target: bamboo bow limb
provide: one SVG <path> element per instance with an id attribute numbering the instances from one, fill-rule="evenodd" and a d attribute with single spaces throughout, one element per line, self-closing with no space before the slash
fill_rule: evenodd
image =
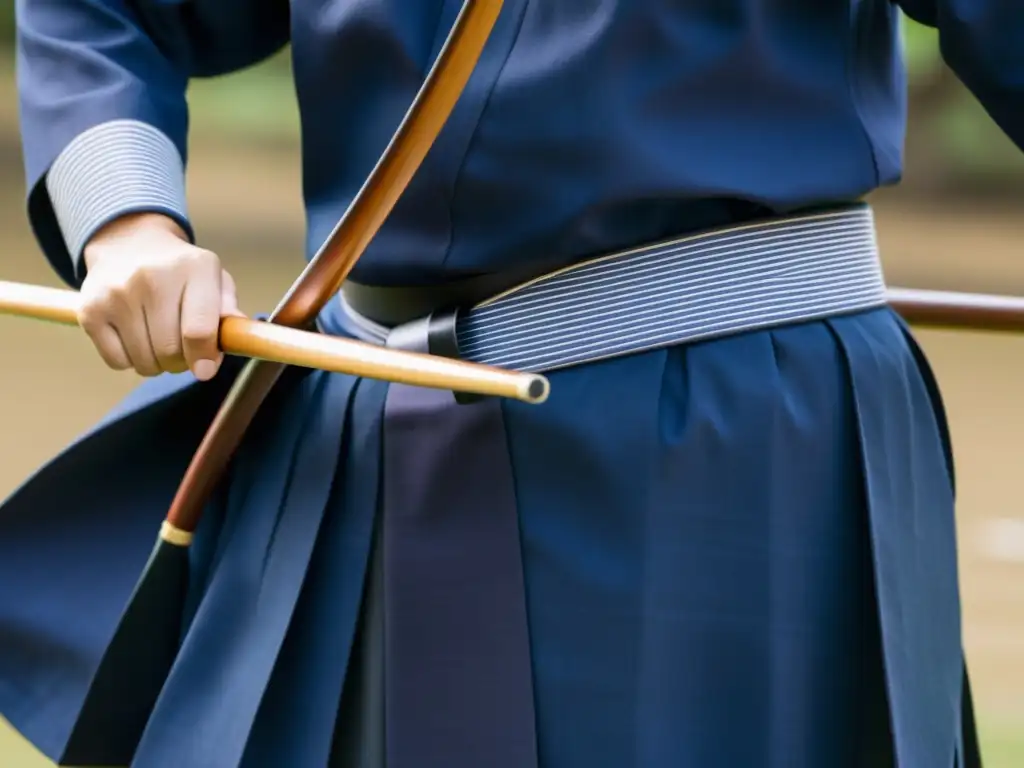
<path id="1" fill-rule="evenodd" d="M 270 362 L 312 368 L 405 384 L 491 396 L 511 398 L 534 404 L 542 403 L 548 395 L 549 385 L 545 377 L 429 355 L 390 349 L 356 341 L 309 332 L 237 317 L 222 319 L 219 346 L 224 353 Z M 50 321 L 66 325 L 76 325 L 81 295 L 74 291 L 0 281 L 0 313 Z"/>

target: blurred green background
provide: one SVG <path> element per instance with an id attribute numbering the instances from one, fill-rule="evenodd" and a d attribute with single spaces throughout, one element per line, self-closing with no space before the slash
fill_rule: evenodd
<path id="1" fill-rule="evenodd" d="M 960 547 L 966 648 L 973 669 L 987 768 L 1024 767 L 1024 474 L 1020 470 L 1024 454 L 1024 339 L 982 334 L 923 332 L 919 335 L 936 369 L 949 411 L 958 471 Z M 906 46 L 911 73 L 911 109 L 904 184 L 874 195 L 887 274 L 892 285 L 1024 293 L 1024 156 L 1001 133 L 941 61 L 933 31 L 907 23 Z M 198 83 L 192 88 L 193 132 L 188 195 L 202 243 L 220 253 L 238 280 L 243 310 L 268 310 L 300 270 L 303 224 L 300 194 L 298 124 L 287 54 L 232 77 Z M 98 417 L 136 383 L 132 377 L 106 371 L 78 331 L 5 318 L 0 321 L 0 340 L 7 364 L 0 382 L 0 494 L 4 494 Z M 5 279 L 58 284 L 34 246 L 25 222 L 13 68 L 11 5 L 8 0 L 0 11 L 0 231 Z M 47 764 L 9 730 L 0 727 L 0 768 L 41 768 Z"/>

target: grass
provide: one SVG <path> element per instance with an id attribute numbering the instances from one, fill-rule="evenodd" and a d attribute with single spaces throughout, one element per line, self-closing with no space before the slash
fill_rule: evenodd
<path id="1" fill-rule="evenodd" d="M 1007 720 L 990 721 L 982 724 L 980 736 L 982 744 L 982 755 L 986 768 L 1019 768 L 1024 765 L 1024 718 L 1014 723 Z"/>
<path id="2" fill-rule="evenodd" d="M 247 140 L 295 143 L 299 136 L 299 114 L 291 74 L 285 53 L 276 58 L 257 66 L 229 76 L 195 81 L 190 85 L 188 96 L 190 106 L 192 129 L 196 134 L 232 136 Z"/>

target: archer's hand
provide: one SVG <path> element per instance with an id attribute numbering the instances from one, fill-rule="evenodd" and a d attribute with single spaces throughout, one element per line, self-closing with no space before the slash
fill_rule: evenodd
<path id="1" fill-rule="evenodd" d="M 158 214 L 131 214 L 113 221 L 94 235 L 83 253 L 88 272 L 81 291 L 82 303 L 78 319 L 108 366 L 118 371 L 132 368 L 142 376 L 154 376 L 164 372 L 178 373 L 190 369 L 199 380 L 210 380 L 217 371 L 224 357 L 217 347 L 219 326 L 222 316 L 239 315 L 235 284 L 214 253 L 192 245 L 180 227 L 172 219 Z"/>

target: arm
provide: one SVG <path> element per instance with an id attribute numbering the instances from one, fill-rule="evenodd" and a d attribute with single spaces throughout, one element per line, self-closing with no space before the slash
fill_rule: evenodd
<path id="1" fill-rule="evenodd" d="M 907 15 L 920 23 L 937 28 L 944 60 L 976 97 L 993 119 L 1020 148 L 1024 150 L 1024 0 L 897 0 Z"/>
<path id="2" fill-rule="evenodd" d="M 185 94 L 189 78 L 230 72 L 263 59 L 288 42 L 289 0 L 16 0 L 18 79 L 31 225 L 45 254 L 63 279 L 83 290 L 79 320 L 107 365 L 118 370 L 130 368 L 145 376 L 191 369 L 199 379 L 212 378 L 223 359 L 217 345 L 220 317 L 237 313 L 233 283 L 215 255 L 194 246 L 186 211 L 184 174 L 188 115 Z"/>
<path id="3" fill-rule="evenodd" d="M 253 64 L 280 49 L 289 37 L 287 0 L 193 0 L 187 3 L 164 0 L 16 0 L 17 66 L 30 221 L 41 247 L 61 278 L 74 285 L 82 284 L 82 252 L 92 236 L 110 222 L 128 213 L 159 213 L 170 217 L 191 237 L 185 203 L 184 173 L 188 116 L 185 94 L 190 77 L 223 74 Z"/>

